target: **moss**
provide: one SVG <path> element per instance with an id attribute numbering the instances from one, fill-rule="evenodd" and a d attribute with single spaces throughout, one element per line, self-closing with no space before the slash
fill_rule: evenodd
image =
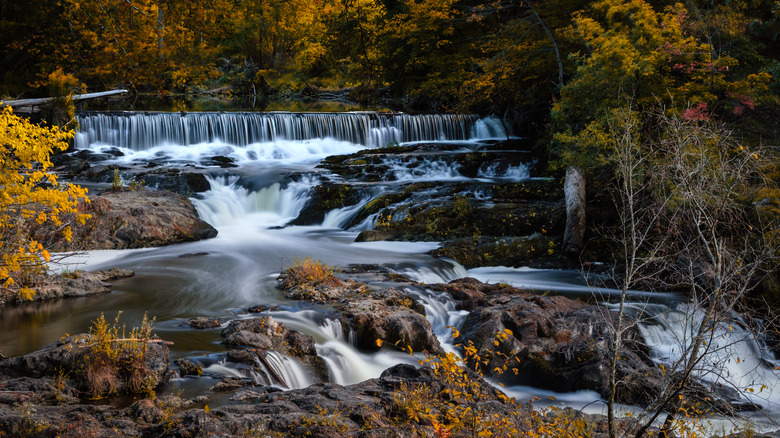
<path id="1" fill-rule="evenodd" d="M 553 261 L 557 259 L 558 248 L 559 244 L 547 235 L 535 234 L 527 237 L 506 237 L 502 238 L 486 237 L 457 239 L 446 243 L 442 247 L 430 252 L 435 256 L 452 258 L 467 268 L 483 266 L 526 266 L 533 263 L 537 263 L 541 260 Z"/>

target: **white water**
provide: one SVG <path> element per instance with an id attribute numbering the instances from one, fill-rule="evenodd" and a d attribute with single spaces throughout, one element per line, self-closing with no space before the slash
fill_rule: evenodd
<path id="1" fill-rule="evenodd" d="M 780 413 L 780 387 L 776 386 L 779 373 L 777 368 L 780 364 L 761 342 L 737 320 L 719 323 L 704 347 L 705 354 L 701 362 L 695 368 L 694 376 L 701 381 L 709 383 L 714 388 L 722 386 L 736 390 L 742 398 L 762 407 L 765 412 Z M 656 306 L 634 306 L 633 309 L 639 311 L 643 317 L 638 327 L 650 351 L 652 360 L 671 370 L 682 363 L 700 326 L 703 315 L 701 310 L 692 310 L 689 305 L 682 304 L 673 309 Z"/>
<path id="2" fill-rule="evenodd" d="M 494 179 L 499 178 L 506 179 L 514 182 L 518 181 L 522 181 L 530 178 L 530 169 L 531 165 L 527 163 L 514 166 L 508 166 L 502 169 L 500 167 L 499 163 L 495 163 L 491 165 L 479 170 L 478 177 Z"/>
<path id="3" fill-rule="evenodd" d="M 113 114 L 84 114 L 78 116 L 80 128 L 75 140 L 76 147 L 80 149 L 99 144 L 141 150 L 170 145 L 190 146 L 199 144 L 218 143 L 234 146 L 243 146 L 261 143 L 275 143 L 283 141 L 301 141 L 328 138 L 369 147 L 381 147 L 393 142 L 461 140 L 488 138 L 507 138 L 507 132 L 496 118 L 481 119 L 473 115 L 390 115 L 370 113 L 311 113 L 155 113 L 151 114 L 117 113 Z"/>

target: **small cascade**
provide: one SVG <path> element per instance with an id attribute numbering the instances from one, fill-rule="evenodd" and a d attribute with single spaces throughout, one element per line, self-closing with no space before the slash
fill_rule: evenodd
<path id="1" fill-rule="evenodd" d="M 437 337 L 445 350 L 455 352 L 456 350 L 454 346 L 455 340 L 452 335 L 452 328 L 459 329 L 469 312 L 464 310 L 457 310 L 455 302 L 449 294 L 445 293 L 436 293 L 428 289 L 421 290 L 416 288 L 408 287 L 404 290 L 424 306 L 426 319 L 430 322 L 434 333 Z"/>
<path id="2" fill-rule="evenodd" d="M 333 320 L 329 318 L 325 318 L 320 328 L 328 337 L 340 342 L 345 342 L 350 345 L 356 345 L 356 334 L 350 327 L 345 337 L 345 331 L 339 319 Z"/>
<path id="3" fill-rule="evenodd" d="M 745 399 L 760 406 L 766 411 L 776 412 L 780 407 L 780 389 L 776 371 L 778 363 L 774 356 L 758 338 L 737 319 L 730 322 L 722 322 L 717 325 L 712 336 L 708 336 L 708 344 L 705 348 L 706 353 L 695 371 L 695 377 L 715 387 L 733 388 Z M 674 365 L 682 360 L 692 341 L 699 329 L 704 311 L 691 309 L 689 305 L 683 304 L 674 309 L 661 305 L 649 305 L 633 304 L 628 307 L 638 319 L 638 327 L 650 352 L 652 360 L 672 370 Z"/>
<path id="4" fill-rule="evenodd" d="M 447 162 L 441 159 L 415 158 L 410 161 L 404 160 L 397 158 L 388 158 L 384 160 L 384 164 L 388 166 L 396 181 L 424 181 L 461 180 L 465 179 L 459 171 L 461 164 L 454 162 Z"/>
<path id="5" fill-rule="evenodd" d="M 352 218 L 356 216 L 359 212 L 372 198 L 369 197 L 354 205 L 346 207 L 334 209 L 326 213 L 321 226 L 325 228 L 342 228 L 347 225 Z"/>
<path id="6" fill-rule="evenodd" d="M 476 121 L 471 129 L 471 137 L 485 139 L 506 139 L 510 133 L 507 132 L 505 125 L 501 120 L 496 117 L 487 117 Z"/>
<path id="7" fill-rule="evenodd" d="M 506 138 L 507 134 L 499 120 L 494 117 L 482 119 L 475 115 L 419 115 L 364 113 L 109 113 L 81 114 L 77 117 L 80 128 L 75 139 L 75 147 L 81 149 L 97 145 L 107 145 L 134 150 L 144 150 L 167 145 L 190 145 L 217 143 L 242 147 L 253 144 L 284 141 L 302 141 L 327 138 L 370 147 L 382 147 L 395 142 L 459 140 L 470 140 L 488 138 Z"/>
<path id="8" fill-rule="evenodd" d="M 279 182 L 254 192 L 238 185 L 239 176 L 230 177 L 207 177 L 212 189 L 202 194 L 203 199 L 196 199 L 192 200 L 201 218 L 215 227 L 231 225 L 253 213 L 272 213 L 279 218 L 269 225 L 278 225 L 297 216 L 300 212 L 308 199 L 309 189 L 314 185 L 316 180 L 303 177 L 301 181 L 288 183 L 287 187 L 283 188 Z"/>
<path id="9" fill-rule="evenodd" d="M 501 170 L 500 163 L 494 163 L 479 170 L 478 177 L 495 179 L 498 178 L 507 179 L 511 181 L 522 181 L 530 178 L 530 164 L 525 163 L 514 166 L 508 166 L 502 169 Z"/>
<path id="10" fill-rule="evenodd" d="M 468 276 L 468 272 L 461 264 L 449 259 L 438 259 L 425 265 L 419 265 L 408 263 L 398 264 L 392 267 L 392 270 L 407 277 L 416 282 L 424 284 L 449 283 L 450 281 Z"/>
<path id="11" fill-rule="evenodd" d="M 314 383 L 311 378 L 304 368 L 297 362 L 290 358 L 272 350 L 265 350 L 263 360 L 258 359 L 258 363 L 262 362 L 267 366 L 263 368 L 268 370 L 270 375 L 268 377 L 282 385 L 282 387 L 289 389 L 295 389 L 304 388 L 309 386 Z"/>

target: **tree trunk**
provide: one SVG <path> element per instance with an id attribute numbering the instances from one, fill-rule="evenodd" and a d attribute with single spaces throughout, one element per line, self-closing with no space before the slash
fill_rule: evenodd
<path id="1" fill-rule="evenodd" d="M 583 247 L 583 242 L 586 223 L 586 214 L 585 210 L 586 202 L 586 179 L 576 167 L 571 167 L 567 170 L 565 178 L 564 188 L 566 207 L 566 224 L 564 233 L 563 248 L 564 253 L 573 256 L 578 255 L 581 251 Z"/>

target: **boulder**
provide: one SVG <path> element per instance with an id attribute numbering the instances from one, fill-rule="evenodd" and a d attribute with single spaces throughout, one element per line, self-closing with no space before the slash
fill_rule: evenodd
<path id="1" fill-rule="evenodd" d="M 382 346 L 376 341 L 381 339 L 382 343 L 393 344 L 402 349 L 410 348 L 414 351 L 427 351 L 433 354 L 441 353 L 442 349 L 429 321 L 424 317 L 424 308 L 408 294 L 396 289 L 389 288 L 368 294 L 358 299 L 351 299 L 340 302 L 337 308 L 340 312 L 342 324 L 351 328 L 356 334 L 357 347 L 363 349 L 377 350 Z"/>
<path id="2" fill-rule="evenodd" d="M 327 367 L 323 359 L 317 355 L 314 339 L 297 331 L 288 329 L 283 323 L 279 323 L 270 316 L 256 318 L 231 321 L 227 327 L 222 330 L 223 343 L 228 346 L 235 347 L 253 347 L 254 351 L 242 350 L 233 351 L 228 353 L 228 358 L 233 361 L 255 365 L 256 359 L 263 362 L 265 358 L 263 350 L 271 350 L 294 358 L 308 368 L 317 379 L 324 381 L 328 381 Z"/>
<path id="3" fill-rule="evenodd" d="M 488 361 L 480 367 L 490 377 L 510 385 L 528 385 L 564 392 L 580 390 L 593 390 L 605 397 L 608 393 L 611 334 L 610 324 L 615 323 L 616 314 L 605 307 L 593 305 L 559 296 L 546 297 L 514 293 L 510 295 L 498 294 L 481 298 L 481 305 L 468 315 L 460 331 L 462 342 L 473 342 L 479 356 Z M 650 359 L 637 329 L 630 329 L 625 332 L 623 342 L 624 347 L 617 365 L 618 384 L 616 398 L 619 403 L 646 405 L 658 394 L 665 381 L 661 371 Z"/>
<path id="4" fill-rule="evenodd" d="M 103 384 L 110 385 L 112 391 L 119 393 L 134 393 L 141 385 L 139 379 L 153 383 L 153 387 L 168 380 L 169 350 L 166 344 L 158 340 L 139 341 L 126 349 L 117 343 L 111 344 L 120 360 L 115 363 L 97 362 L 96 358 L 102 355 L 94 350 L 101 347 L 95 344 L 95 337 L 90 334 L 81 334 L 66 337 L 42 349 L 23 356 L 14 357 L 0 361 L 0 381 L 25 377 L 54 379 L 58 376 L 72 376 L 77 387 L 85 392 L 103 395 L 107 394 L 98 390 Z"/>
<path id="5" fill-rule="evenodd" d="M 218 233 L 213 227 L 199 218 L 196 210 L 189 200 L 172 192 L 156 190 L 140 187 L 134 190 L 127 189 L 107 191 L 91 198 L 91 202 L 79 204 L 79 212 L 91 214 L 92 218 L 83 225 L 73 225 L 73 239 L 68 243 L 53 227 L 41 226 L 33 230 L 37 240 L 48 243 L 49 249 L 60 252 L 77 249 L 121 249 L 160 246 L 215 237 Z"/>

